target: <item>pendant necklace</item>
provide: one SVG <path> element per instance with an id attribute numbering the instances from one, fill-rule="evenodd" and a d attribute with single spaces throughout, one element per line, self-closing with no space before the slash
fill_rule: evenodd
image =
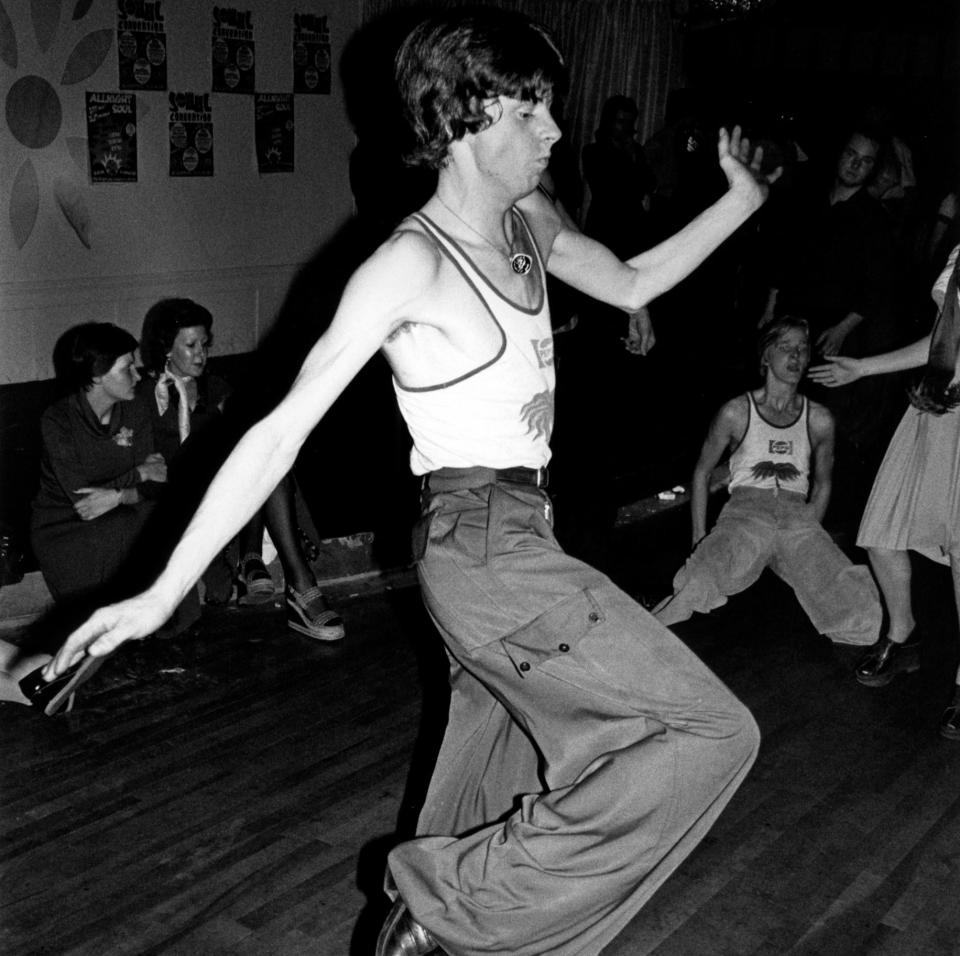
<path id="1" fill-rule="evenodd" d="M 444 202 L 440 196 L 436 195 L 437 201 L 459 221 L 493 248 L 498 254 L 506 257 L 513 272 L 520 276 L 525 276 L 530 273 L 532 265 L 532 258 L 529 254 L 522 252 L 514 252 L 506 253 L 485 235 L 460 216 Z"/>

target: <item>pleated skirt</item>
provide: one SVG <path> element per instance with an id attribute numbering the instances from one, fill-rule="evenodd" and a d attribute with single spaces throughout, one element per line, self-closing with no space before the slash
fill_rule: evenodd
<path id="1" fill-rule="evenodd" d="M 904 415 L 891 441 L 877 475 L 861 521 L 857 541 L 858 546 L 900 550 L 913 550 L 940 563 L 948 564 L 951 550 L 960 550 L 960 409 L 938 416 L 909 407 Z"/>

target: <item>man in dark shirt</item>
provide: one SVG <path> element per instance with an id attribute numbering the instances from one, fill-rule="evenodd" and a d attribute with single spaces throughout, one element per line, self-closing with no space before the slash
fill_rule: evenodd
<path id="1" fill-rule="evenodd" d="M 829 188 L 798 196 L 794 212 L 782 222 L 783 235 L 762 325 L 776 315 L 799 314 L 808 318 L 815 352 L 823 356 L 839 354 L 861 356 L 883 352 L 896 344 L 897 266 L 892 228 L 881 206 L 866 190 L 882 144 L 879 132 L 854 131 L 840 153 Z M 866 487 L 887 439 L 891 415 L 888 386 L 866 379 L 842 396 L 823 390 L 815 396 L 833 412 L 837 427 L 837 454 L 852 488 Z"/>

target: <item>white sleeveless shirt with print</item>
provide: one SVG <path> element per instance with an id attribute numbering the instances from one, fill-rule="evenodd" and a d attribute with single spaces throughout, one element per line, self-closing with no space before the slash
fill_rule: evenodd
<path id="1" fill-rule="evenodd" d="M 549 443 L 554 421 L 555 370 L 553 360 L 553 344 L 542 259 L 522 214 L 514 210 L 515 220 L 525 232 L 527 244 L 535 255 L 533 277 L 540 285 L 540 306 L 532 310 L 508 300 L 494 287 L 457 243 L 421 212 L 412 216 L 464 278 L 464 294 L 478 297 L 501 333 L 502 345 L 494 358 L 455 379 L 429 386 L 406 388 L 393 378 L 398 404 L 413 439 L 411 468 L 418 475 L 444 467 L 539 468 L 546 465 L 550 457 Z"/>
<path id="2" fill-rule="evenodd" d="M 748 425 L 742 440 L 730 457 L 730 492 L 739 487 L 792 491 L 806 496 L 809 488 L 809 471 L 811 448 L 808 426 L 809 405 L 806 398 L 802 397 L 802 408 L 796 419 L 789 425 L 779 426 L 766 421 L 759 412 L 752 394 L 748 392 Z"/>

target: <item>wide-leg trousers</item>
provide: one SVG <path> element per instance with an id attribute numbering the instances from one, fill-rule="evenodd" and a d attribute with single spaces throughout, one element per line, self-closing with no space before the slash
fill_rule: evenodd
<path id="1" fill-rule="evenodd" d="M 431 495 L 414 536 L 424 600 L 445 642 L 451 663 L 451 701 L 448 725 L 420 820 L 418 838 L 394 848 L 388 861 L 394 882 L 416 919 L 429 929 L 451 956 L 568 956 L 598 953 L 622 929 L 706 833 L 746 775 L 757 753 L 760 734 L 749 712 L 691 651 L 605 576 L 561 551 L 552 534 L 547 496 L 535 488 L 509 484 L 492 484 Z"/>
<path id="2" fill-rule="evenodd" d="M 656 607 L 652 613 L 668 627 L 688 619 L 696 612 L 706 613 L 725 604 L 729 596 L 738 594 L 754 584 L 767 566 L 791 587 L 814 627 L 836 643 L 870 646 L 879 638 L 882 614 L 879 593 L 868 566 L 854 564 L 825 531 L 803 496 L 793 492 L 746 488 L 735 488 L 709 534 L 702 540 L 674 578 L 672 595 Z"/>

